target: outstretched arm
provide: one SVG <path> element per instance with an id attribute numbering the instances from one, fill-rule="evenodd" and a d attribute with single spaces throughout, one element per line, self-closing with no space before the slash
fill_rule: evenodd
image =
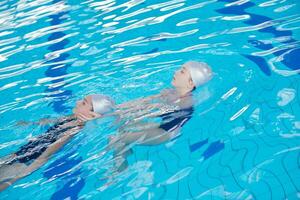
<path id="1" fill-rule="evenodd" d="M 149 103 L 155 99 L 161 97 L 161 94 L 156 94 L 158 95 L 153 95 L 148 97 L 142 98 L 141 98 L 127 102 L 120 104 L 116 105 L 117 109 L 123 109 L 134 108 L 138 106 L 138 105 L 145 104 Z"/>
<path id="2" fill-rule="evenodd" d="M 56 152 L 65 144 L 77 133 L 78 133 L 79 129 L 77 127 L 77 130 L 73 129 L 70 130 L 75 132 L 69 132 L 63 136 L 55 142 L 49 146 L 45 152 L 40 156 L 31 164 L 28 167 L 26 171 L 25 176 L 28 175 L 37 169 L 45 163 L 50 157 L 50 156 Z"/>
<path id="3" fill-rule="evenodd" d="M 23 120 L 19 121 L 16 122 L 16 126 L 21 126 L 36 125 L 44 125 L 56 123 L 62 119 L 60 118 L 43 118 L 37 121 L 27 121 Z M 71 117 L 74 115 L 70 115 L 67 117 Z"/>
<path id="4" fill-rule="evenodd" d="M 114 143 L 122 143 L 126 145 L 133 143 L 141 145 L 156 145 L 161 144 L 170 140 L 178 135 L 180 131 L 180 127 L 177 128 L 171 131 L 165 131 L 164 129 L 160 128 L 156 125 L 152 124 L 152 128 L 147 128 L 143 130 L 136 132 L 130 132 L 122 133 L 119 135 L 114 137 L 111 142 L 114 147 Z"/>

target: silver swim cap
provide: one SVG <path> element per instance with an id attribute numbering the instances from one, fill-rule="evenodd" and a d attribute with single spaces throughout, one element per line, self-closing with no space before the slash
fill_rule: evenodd
<path id="1" fill-rule="evenodd" d="M 182 66 L 186 67 L 189 71 L 193 82 L 196 87 L 205 83 L 209 81 L 212 77 L 212 71 L 209 65 L 203 62 L 191 61 L 184 63 L 184 65 Z"/>
<path id="2" fill-rule="evenodd" d="M 91 95 L 92 99 L 92 101 L 93 111 L 99 114 L 104 114 L 113 110 L 115 106 L 115 103 L 107 96 L 100 94 L 93 94 L 95 95 Z"/>

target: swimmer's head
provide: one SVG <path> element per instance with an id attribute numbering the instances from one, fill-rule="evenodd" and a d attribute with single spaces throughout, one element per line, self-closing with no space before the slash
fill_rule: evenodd
<path id="1" fill-rule="evenodd" d="M 202 85 L 207 82 L 212 78 L 212 71 L 210 67 L 207 63 L 194 61 L 189 61 L 184 64 L 183 67 L 185 67 L 189 70 L 191 77 L 192 80 L 195 87 Z"/>
<path id="2" fill-rule="evenodd" d="M 90 95 L 86 96 L 83 100 L 77 101 L 76 106 L 73 110 L 74 115 L 79 119 L 83 121 L 91 120 L 92 119 L 103 116 L 104 115 L 113 110 L 115 106 L 114 102 L 108 97 L 104 95 L 98 94 L 94 94 L 96 95 Z"/>
<path id="3" fill-rule="evenodd" d="M 100 94 L 93 94 L 95 95 L 90 95 L 92 100 L 93 113 L 94 112 L 102 115 L 112 111 L 115 107 L 115 103 L 107 96 Z"/>
<path id="4" fill-rule="evenodd" d="M 212 78 L 212 71 L 211 69 L 206 63 L 193 61 L 189 61 L 189 62 L 184 63 L 180 69 L 176 71 L 173 78 L 172 85 L 179 90 L 189 92 L 187 91 L 191 91 L 197 87 L 204 84 Z"/>

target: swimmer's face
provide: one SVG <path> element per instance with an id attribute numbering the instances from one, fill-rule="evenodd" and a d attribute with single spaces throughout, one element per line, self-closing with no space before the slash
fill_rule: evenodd
<path id="1" fill-rule="evenodd" d="M 186 67 L 182 66 L 179 70 L 176 71 L 173 77 L 172 81 L 172 85 L 177 88 L 189 90 L 191 90 L 195 87 L 194 85 L 189 71 Z"/>
<path id="2" fill-rule="evenodd" d="M 79 119 L 83 121 L 87 121 L 93 119 L 100 116 L 98 114 L 94 112 L 93 113 L 92 98 L 89 94 L 89 96 L 87 96 L 82 100 L 76 102 L 76 106 L 73 110 L 74 115 Z"/>

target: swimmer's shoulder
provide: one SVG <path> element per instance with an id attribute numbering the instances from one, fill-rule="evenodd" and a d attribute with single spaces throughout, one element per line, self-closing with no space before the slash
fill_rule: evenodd
<path id="1" fill-rule="evenodd" d="M 178 96 L 178 95 L 175 89 L 169 88 L 165 89 L 164 89 L 160 92 L 159 96 L 161 100 L 167 101 L 171 101 L 179 97 Z"/>
<path id="2" fill-rule="evenodd" d="M 161 91 L 161 100 L 168 104 L 170 104 L 177 107 L 179 109 L 188 109 L 193 107 L 194 100 L 193 99 L 192 93 L 190 93 L 183 97 L 180 97 L 177 91 L 176 90 L 172 88 L 168 88 Z"/>

